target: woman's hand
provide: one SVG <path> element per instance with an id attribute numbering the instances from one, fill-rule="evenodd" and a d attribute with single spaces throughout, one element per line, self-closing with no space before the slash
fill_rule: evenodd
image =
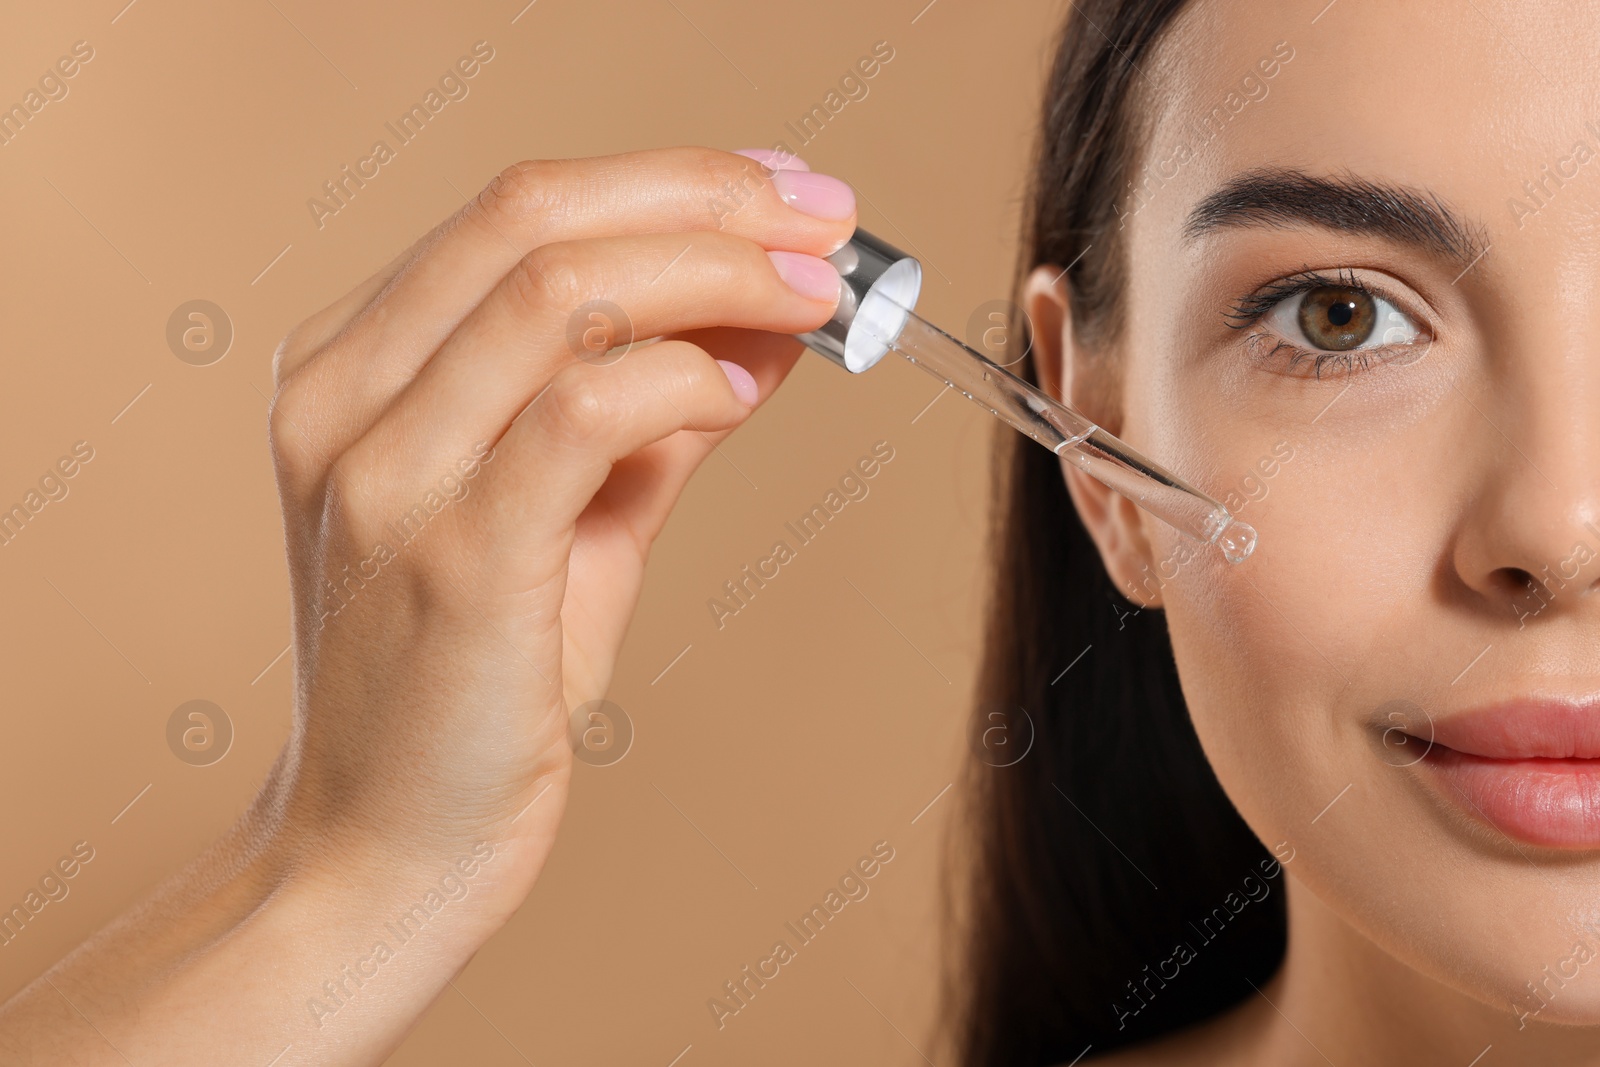
<path id="1" fill-rule="evenodd" d="M 838 276 L 822 259 L 852 234 L 855 200 L 843 182 L 797 169 L 773 172 L 741 154 L 681 147 L 604 158 L 524 163 L 503 172 L 476 200 L 355 291 L 298 327 L 278 350 L 271 432 L 286 525 L 294 604 L 296 724 L 289 763 L 289 822 L 340 853 L 443 865 L 477 841 L 507 842 L 509 855 L 495 862 L 499 919 L 521 903 L 551 845 L 571 772 L 568 710 L 605 694 L 637 598 L 649 549 L 688 478 L 714 445 L 781 382 L 801 348 L 787 335 L 819 327 L 837 304 Z M 667 339 L 605 358 L 606 344 L 663 336 Z"/>
<path id="2" fill-rule="evenodd" d="M 293 734 L 251 812 L 206 855 L 45 977 L 0 1010 L 0 1052 L 117 1061 L 107 1043 L 136 1062 L 267 1062 L 288 1043 L 282 1063 L 376 1063 L 527 894 L 552 846 L 570 776 L 569 709 L 605 694 L 651 546 L 692 471 L 780 383 L 801 349 L 789 336 L 824 324 L 838 300 L 838 274 L 821 259 L 848 240 L 856 218 L 849 188 L 789 157 L 776 172 L 741 154 L 681 147 L 591 159 L 529 162 L 505 170 L 477 198 L 354 291 L 294 329 L 277 352 L 270 432 L 284 514 L 293 599 Z M 418 900 L 426 950 L 401 945 L 395 924 Z M 68 1027 L 63 999 L 99 1029 Z M 191 1026 L 195 1004 L 228 1026 Z M 607 358 L 607 344 L 664 338 Z"/>

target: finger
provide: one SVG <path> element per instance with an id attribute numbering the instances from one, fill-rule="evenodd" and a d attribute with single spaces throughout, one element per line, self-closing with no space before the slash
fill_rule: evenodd
<path id="1" fill-rule="evenodd" d="M 491 461 L 480 471 L 481 484 L 466 502 L 477 511 L 468 517 L 469 528 L 486 530 L 478 554 L 489 579 L 512 590 L 538 587 L 563 567 L 575 522 L 622 459 L 682 431 L 713 432 L 737 426 L 753 407 L 737 395 L 729 373 L 703 349 L 682 340 L 669 340 L 652 346 L 652 359 L 636 361 L 624 370 L 574 363 L 557 374 L 548 387 L 495 445 Z M 631 531 L 643 550 L 650 530 Z M 545 551 L 530 559 L 527 546 L 542 546 Z"/>
<path id="2" fill-rule="evenodd" d="M 328 344 L 356 315 L 376 298 L 407 262 L 414 258 L 425 238 L 415 243 L 391 259 L 384 267 L 339 299 L 300 323 L 280 342 L 273 359 L 274 384 L 279 385 L 298 370 L 318 351 Z"/>
<path id="3" fill-rule="evenodd" d="M 398 344 L 432 351 L 450 331 L 437 326 L 454 314 L 452 329 L 526 254 L 541 245 L 592 237 L 705 230 L 733 233 L 765 246 L 825 256 L 840 247 L 854 230 L 854 195 L 844 183 L 826 176 L 785 169 L 776 172 L 745 156 L 705 147 L 674 147 L 583 159 L 527 161 L 507 169 L 488 184 L 409 265 L 380 305 L 393 305 L 373 327 L 387 351 Z"/>
<path id="4" fill-rule="evenodd" d="M 806 347 L 795 336 L 734 327 L 718 326 L 706 328 L 679 331 L 667 335 L 667 339 L 682 339 L 705 349 L 716 359 L 736 361 L 755 378 L 763 401 L 774 392 L 789 373 Z"/>
<path id="5" fill-rule="evenodd" d="M 341 422 L 363 431 L 450 333 L 526 254 L 543 245 L 590 237 L 694 231 L 723 232 L 742 236 L 764 247 L 824 256 L 842 246 L 855 228 L 855 199 L 847 184 L 827 176 L 791 169 L 773 170 L 745 156 L 703 147 L 676 147 L 587 159 L 524 162 L 502 172 L 477 197 L 425 238 L 385 289 L 353 316 L 334 343 L 303 366 L 316 379 L 315 390 L 341 396 Z M 337 453 L 347 441 L 329 440 L 325 447 Z"/>
<path id="6" fill-rule="evenodd" d="M 590 510 L 620 521 L 648 543 L 659 534 L 690 477 L 735 428 L 713 431 L 682 430 L 619 461 L 590 505 Z M 756 381 L 759 406 L 766 402 L 794 366 L 804 346 L 787 336 L 743 330 L 720 329 L 689 332 L 682 339 L 696 344 L 720 361 L 738 362 Z M 723 459 L 737 471 L 733 460 L 724 454 Z"/>
<path id="7" fill-rule="evenodd" d="M 353 451 L 387 458 L 418 483 L 432 480 L 479 441 L 494 441 L 561 368 L 578 360 L 567 331 L 574 314 L 605 293 L 618 332 L 596 348 L 598 352 L 633 339 L 720 325 L 791 335 L 818 327 L 831 315 L 840 291 L 837 271 L 824 261 L 794 253 L 768 253 L 748 240 L 714 232 L 597 239 L 546 246 L 530 254 L 461 326 Z M 613 367 L 655 359 L 658 344 L 626 353 Z"/>

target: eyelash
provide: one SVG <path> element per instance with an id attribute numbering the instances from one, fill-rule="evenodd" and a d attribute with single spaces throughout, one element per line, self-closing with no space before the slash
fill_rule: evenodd
<path id="1" fill-rule="evenodd" d="M 1368 295 L 1393 301 L 1382 289 L 1366 283 L 1347 268 L 1334 275 L 1308 269 L 1274 281 L 1235 302 L 1223 319 L 1231 329 L 1246 330 L 1289 298 L 1324 286 L 1350 288 Z M 1312 361 L 1312 375 L 1320 381 L 1325 366 L 1337 363 L 1347 376 L 1380 361 L 1388 349 L 1401 346 L 1380 346 L 1342 351 L 1320 351 L 1302 348 L 1280 337 L 1262 331 L 1248 335 L 1247 340 L 1258 347 L 1262 342 L 1273 341 L 1274 346 L 1260 357 L 1264 362 L 1283 352 L 1289 352 L 1288 370 L 1308 359 Z"/>

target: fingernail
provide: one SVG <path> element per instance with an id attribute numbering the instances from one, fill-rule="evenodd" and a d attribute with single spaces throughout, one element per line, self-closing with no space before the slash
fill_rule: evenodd
<path id="1" fill-rule="evenodd" d="M 748 407 L 754 407 L 759 399 L 759 389 L 753 377 L 745 368 L 734 362 L 720 359 L 716 361 L 724 371 L 735 394 L 742 403 Z"/>
<path id="2" fill-rule="evenodd" d="M 804 171 L 780 170 L 771 179 L 780 196 L 789 206 L 808 215 L 829 220 L 849 219 L 855 212 L 856 204 L 853 190 L 844 182 L 831 176 Z"/>
<path id="3" fill-rule="evenodd" d="M 836 302 L 839 296 L 841 281 L 839 274 L 835 268 L 823 259 L 805 254 L 783 251 L 767 251 L 768 255 L 782 280 L 794 291 L 809 299 Z"/>
<path id="4" fill-rule="evenodd" d="M 802 159 L 787 151 L 757 148 L 736 150 L 735 153 L 756 160 L 769 170 L 776 171 L 783 170 L 810 171 L 809 166 Z"/>

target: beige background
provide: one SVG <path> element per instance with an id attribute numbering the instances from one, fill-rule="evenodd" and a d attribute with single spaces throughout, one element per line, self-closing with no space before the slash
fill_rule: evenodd
<path id="1" fill-rule="evenodd" d="M 290 709 L 286 575 L 264 431 L 272 348 L 289 327 L 366 276 L 512 161 L 692 142 L 732 148 L 772 144 L 881 39 L 896 55 L 801 154 L 859 189 L 862 224 L 922 255 L 929 279 L 921 310 L 957 333 L 977 306 L 1007 293 L 1024 168 L 1056 5 L 1016 2 L 810 0 L 801 6 L 680 0 L 320 4 L 305 0 L 98 0 L 13 10 L 0 41 L 0 104 L 19 100 L 57 58 L 87 39 L 96 55 L 0 154 L 6 387 L 0 391 L 0 509 L 18 501 L 75 441 L 88 440 L 96 456 L 0 555 L 0 641 L 6 651 L 0 899 L 8 908 L 79 839 L 97 851 L 70 889 L 0 952 L 0 998 L 8 995 L 200 848 L 240 811 L 286 736 Z M 391 1064 L 719 1063 L 922 1062 L 935 1012 L 939 846 L 960 792 L 943 793 L 965 751 L 961 725 L 976 657 L 991 425 L 978 409 L 938 394 L 934 380 L 898 361 L 856 378 L 808 354 L 785 389 L 697 475 L 659 546 L 612 696 L 637 727 L 634 749 L 613 767 L 579 766 L 563 836 L 534 895 L 426 1016 Z M 719 1033 L 705 1004 L 881 838 L 897 856 L 831 926 Z M 881 439 L 896 451 L 870 488 L 719 633 L 705 604 Z M 496 50 L 471 87 L 319 231 L 305 203 L 480 39 Z M 167 747 L 171 711 L 194 697 L 216 701 L 236 727 L 231 751 L 211 767 L 185 765 Z M 169 314 L 196 297 L 220 304 L 236 330 L 230 352 L 210 367 L 179 362 L 164 339 Z"/>

